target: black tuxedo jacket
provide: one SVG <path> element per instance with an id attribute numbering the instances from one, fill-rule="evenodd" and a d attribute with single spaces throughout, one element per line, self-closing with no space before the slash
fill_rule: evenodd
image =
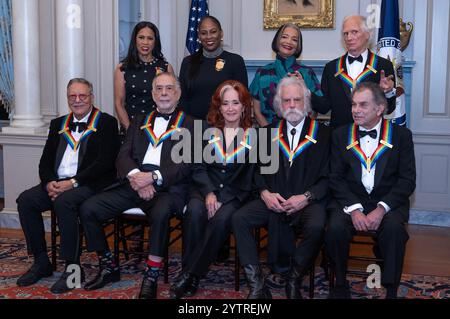
<path id="1" fill-rule="evenodd" d="M 134 169 L 142 169 L 142 163 L 150 143 L 148 137 L 142 128 L 147 115 L 141 115 L 133 120 L 127 131 L 124 143 L 121 147 L 116 161 L 116 165 L 119 179 L 123 182 L 127 182 L 127 174 Z M 168 138 L 162 144 L 160 167 L 159 170 L 163 179 L 163 185 L 156 189 L 160 191 L 167 191 L 172 193 L 176 193 L 185 199 L 188 184 L 190 179 L 191 169 L 191 163 L 175 163 L 171 157 L 172 147 L 181 141 L 179 141 Z M 186 114 L 181 126 L 190 132 L 190 139 L 193 135 L 194 120 Z M 175 113 L 170 119 L 168 126 L 169 127 L 175 123 Z M 152 121 L 151 125 L 155 124 Z M 191 153 L 191 159 L 193 158 Z"/>
<path id="2" fill-rule="evenodd" d="M 373 191 L 369 195 L 361 181 L 362 170 L 361 163 L 351 150 L 346 150 L 348 143 L 349 127 L 345 126 L 335 130 L 332 135 L 332 147 L 330 181 L 330 187 L 332 191 L 333 199 L 330 204 L 331 208 L 341 210 L 346 207 L 359 203 L 363 205 L 365 214 L 369 213 L 376 208 L 378 202 L 383 201 L 393 210 L 400 210 L 407 222 L 409 215 L 409 198 L 415 188 L 416 171 L 415 166 L 414 147 L 410 130 L 402 126 L 393 125 L 392 140 L 393 148 L 386 151 L 379 159 L 376 163 L 375 170 L 375 178 Z M 380 131 L 383 132 L 384 120 Z"/>
<path id="3" fill-rule="evenodd" d="M 245 149 L 245 162 L 234 160 L 234 162 L 226 165 L 222 163 L 207 163 L 204 161 L 193 166 L 193 182 L 191 196 L 199 198 L 203 200 L 209 192 L 214 192 L 217 197 L 219 202 L 227 203 L 237 198 L 242 203 L 245 201 L 254 189 L 253 179 L 256 163 L 250 163 L 249 149 Z M 233 143 L 227 151 L 233 150 L 241 141 L 242 136 L 236 136 Z M 203 140 L 203 148 L 209 145 L 208 140 Z M 251 145 L 256 145 L 256 136 L 252 136 L 251 141 L 255 142 Z M 222 130 L 222 137 L 220 143 L 224 146 L 224 134 Z M 210 128 L 205 122 L 203 125 L 205 129 Z"/>
<path id="4" fill-rule="evenodd" d="M 288 199 L 292 196 L 302 194 L 308 190 L 313 193 L 317 201 L 326 199 L 328 192 L 329 157 L 330 149 L 330 131 L 329 127 L 319 124 L 317 143 L 312 145 L 297 157 L 293 160 L 292 167 L 288 160 L 279 147 L 278 143 L 272 143 L 273 137 L 269 131 L 267 144 L 278 148 L 279 152 L 278 156 L 279 164 L 278 172 L 274 174 L 261 174 L 257 171 L 255 175 L 256 184 L 260 192 L 265 189 L 275 193 L 279 193 L 283 198 Z M 311 121 L 308 116 L 305 120 L 299 141 L 301 143 L 308 132 Z M 286 123 L 283 128 L 283 135 L 287 142 L 287 135 Z M 273 123 L 265 128 L 271 129 L 278 127 L 278 123 Z M 269 166 L 264 164 L 259 164 L 263 166 Z"/>
<path id="5" fill-rule="evenodd" d="M 324 114 L 331 110 L 331 119 L 330 126 L 334 128 L 354 122 L 351 113 L 351 89 L 341 78 L 336 76 L 337 68 L 340 58 L 338 58 L 327 63 L 322 74 L 321 87 L 323 94 L 322 98 L 312 93 L 312 106 L 315 111 Z M 378 56 L 378 60 L 376 68 L 376 73 L 371 72 L 362 82 L 372 82 L 379 83 L 381 70 L 385 70 L 385 76 L 395 75 L 392 63 L 388 60 Z M 396 97 L 388 98 L 388 107 L 387 114 L 390 114 L 395 109 L 396 103 Z M 367 57 L 366 66 L 371 59 L 374 53 L 369 50 L 368 59 Z M 345 61 L 343 64 L 344 71 L 348 72 Z M 347 54 L 344 54 L 344 62 L 347 58 Z"/>
<path id="6" fill-rule="evenodd" d="M 120 145 L 119 141 L 117 120 L 109 114 L 102 112 L 98 123 L 97 130 L 82 140 L 79 148 L 78 168 L 77 173 L 74 177 L 81 186 L 88 186 L 96 190 L 100 190 L 113 182 L 116 177 L 116 172 L 114 164 Z M 39 164 L 39 175 L 44 188 L 48 182 L 58 180 L 58 176 L 57 172 L 67 146 L 67 141 L 59 132 L 65 116 L 62 116 L 51 121 L 48 137 Z M 88 124 L 93 114 L 94 108 L 89 119 Z"/>

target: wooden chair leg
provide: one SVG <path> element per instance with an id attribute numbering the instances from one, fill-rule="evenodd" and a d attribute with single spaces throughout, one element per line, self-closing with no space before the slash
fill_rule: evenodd
<path id="1" fill-rule="evenodd" d="M 168 266 L 169 258 L 168 259 L 169 251 L 169 247 L 171 232 L 170 221 L 169 224 L 169 229 L 167 238 L 167 242 L 166 246 L 165 251 L 163 262 L 164 279 L 164 283 L 167 284 L 168 282 L 169 264 Z"/>
<path id="2" fill-rule="evenodd" d="M 120 218 L 119 223 L 118 232 L 120 232 L 120 236 L 122 243 L 123 250 L 125 257 L 125 258 L 128 262 L 129 258 L 128 247 L 126 239 L 125 230 L 125 226 L 122 220 Z"/>
<path id="3" fill-rule="evenodd" d="M 120 217 L 117 217 L 114 221 L 114 256 L 117 267 L 119 267 L 120 258 L 119 254 L 119 240 L 120 234 L 119 230 L 120 226 Z"/>
<path id="4" fill-rule="evenodd" d="M 57 241 L 57 233 L 56 216 L 52 209 L 50 214 L 51 218 L 51 259 L 53 270 L 56 270 L 57 266 L 57 258 L 56 253 L 57 247 L 56 239 Z"/>
<path id="5" fill-rule="evenodd" d="M 315 264 L 313 263 L 310 269 L 309 279 L 309 298 L 312 299 L 314 298 L 314 294 L 315 284 L 314 280 L 315 278 Z"/>
<path id="6" fill-rule="evenodd" d="M 234 271 L 235 287 L 235 291 L 239 291 L 240 289 L 240 263 L 237 248 L 236 246 L 235 251 L 235 261 L 234 263 L 235 267 Z"/>

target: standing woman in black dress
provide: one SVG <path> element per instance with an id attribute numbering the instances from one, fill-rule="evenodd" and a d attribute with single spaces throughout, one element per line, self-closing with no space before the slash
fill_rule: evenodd
<path id="1" fill-rule="evenodd" d="M 218 86 L 226 80 L 236 80 L 242 83 L 247 88 L 248 82 L 247 72 L 243 58 L 239 55 L 223 50 L 222 42 L 223 38 L 223 31 L 220 23 L 214 16 L 206 16 L 200 21 L 198 29 L 198 36 L 201 43 L 201 46 L 198 52 L 184 58 L 181 66 L 179 78 L 181 83 L 182 93 L 180 101 L 180 105 L 187 114 L 199 119 L 205 120 L 211 102 L 211 98 Z"/>
<path id="2" fill-rule="evenodd" d="M 203 133 L 211 139 L 204 142 L 204 154 L 211 154 L 206 148 L 213 149 L 214 156 L 210 159 L 204 157 L 202 163 L 195 164 L 192 177 L 193 183 L 189 201 L 183 222 L 183 233 L 184 261 L 182 273 L 170 290 L 171 299 L 194 295 L 198 288 L 200 278 L 206 274 L 210 265 L 218 255 L 222 246 L 229 236 L 231 231 L 231 217 L 246 201 L 253 189 L 253 179 L 255 166 L 251 162 L 252 155 L 251 150 L 256 144 L 256 133 L 253 134 L 251 127 L 252 98 L 246 87 L 238 81 L 229 80 L 219 86 L 213 96 L 207 117 L 209 128 Z"/>
<path id="3" fill-rule="evenodd" d="M 116 67 L 114 77 L 114 99 L 115 109 L 122 128 L 122 132 L 127 130 L 131 121 L 136 115 L 148 113 L 154 109 L 154 103 L 151 92 L 152 82 L 155 75 L 164 72 L 174 73 L 172 67 L 165 59 L 161 51 L 161 44 L 159 30 L 152 22 L 142 21 L 137 24 L 133 30 L 129 46 L 127 57 Z"/>

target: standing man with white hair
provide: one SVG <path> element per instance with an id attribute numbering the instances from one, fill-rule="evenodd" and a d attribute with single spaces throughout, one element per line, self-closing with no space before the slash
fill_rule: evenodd
<path id="1" fill-rule="evenodd" d="M 351 111 L 351 95 L 353 90 L 359 82 L 372 82 L 379 83 L 380 87 L 383 91 L 388 101 L 387 115 L 395 109 L 396 99 L 396 95 L 394 79 L 394 71 L 392 63 L 388 60 L 381 57 L 369 50 L 370 30 L 367 24 L 365 16 L 353 15 L 345 18 L 342 27 L 342 33 L 343 41 L 348 52 L 340 57 L 327 63 L 323 72 L 321 83 L 321 87 L 323 94 L 323 98 L 312 94 L 312 104 L 315 111 L 324 114 L 331 110 L 331 125 L 333 129 L 353 122 Z"/>
<path id="2" fill-rule="evenodd" d="M 270 292 L 264 283 L 254 237 L 252 233 L 254 228 L 267 226 L 269 235 L 268 262 L 274 272 L 283 273 L 286 277 L 286 297 L 290 299 L 302 299 L 300 290 L 303 277 L 315 259 L 321 247 L 326 219 L 326 205 L 328 192 L 329 146 L 330 130 L 308 116 L 311 111 L 310 104 L 310 93 L 302 79 L 292 76 L 283 78 L 278 85 L 274 101 L 275 109 L 282 120 L 259 130 L 272 130 L 267 135 L 267 140 L 260 140 L 259 148 L 267 147 L 270 154 L 279 154 L 274 158 L 279 161 L 279 168 L 276 173 L 264 175 L 258 171 L 255 175 L 259 196 L 237 211 L 233 216 L 233 227 L 241 263 L 243 264 L 250 290 L 248 298 L 252 299 L 271 298 Z M 296 247 L 295 227 L 300 229 L 303 236 L 301 243 Z M 259 167 L 270 165 L 259 161 Z"/>

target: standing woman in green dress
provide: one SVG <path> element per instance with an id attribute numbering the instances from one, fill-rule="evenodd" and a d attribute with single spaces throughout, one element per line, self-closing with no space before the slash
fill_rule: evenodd
<path id="1" fill-rule="evenodd" d="M 302 78 L 306 84 L 312 95 L 323 96 L 320 87 L 320 83 L 312 68 L 302 64 L 296 59 L 301 55 L 303 47 L 302 40 L 302 33 L 298 26 L 292 23 L 287 23 L 280 27 L 276 33 L 272 42 L 272 50 L 276 53 L 276 57 L 275 61 L 258 69 L 252 82 L 249 90 L 253 97 L 254 115 L 260 127 L 262 127 L 279 120 L 273 106 L 273 100 L 276 93 L 276 88 L 280 80 L 288 74 Z"/>

